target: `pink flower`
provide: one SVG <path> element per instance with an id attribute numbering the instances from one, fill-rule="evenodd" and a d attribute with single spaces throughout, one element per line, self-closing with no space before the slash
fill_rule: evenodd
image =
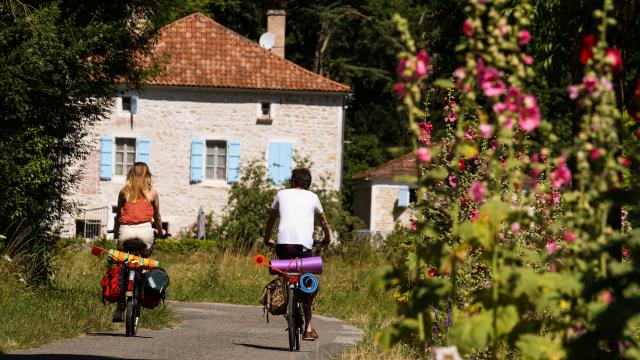
<path id="1" fill-rule="evenodd" d="M 419 161 L 423 163 L 427 163 L 431 162 L 431 155 L 429 149 L 424 147 L 421 147 L 417 149 L 416 154 Z"/>
<path id="2" fill-rule="evenodd" d="M 446 119 L 444 119 L 448 122 L 453 123 L 457 120 L 457 113 L 452 111 L 448 113 Z"/>
<path id="3" fill-rule="evenodd" d="M 485 123 L 481 123 L 479 126 L 479 129 L 482 137 L 486 139 L 488 139 L 492 136 L 493 132 L 493 126 L 489 124 Z"/>
<path id="4" fill-rule="evenodd" d="M 504 73 L 492 67 L 486 67 L 482 72 L 481 80 L 480 85 L 485 95 L 489 97 L 495 97 L 500 95 L 504 93 L 506 87 L 504 83 L 500 80 Z"/>
<path id="5" fill-rule="evenodd" d="M 631 163 L 632 162 L 628 159 L 623 157 L 621 157 L 619 161 L 620 161 L 620 164 L 624 167 L 629 167 Z"/>
<path id="6" fill-rule="evenodd" d="M 570 230 L 567 230 L 564 235 L 564 237 L 563 237 L 566 242 L 570 244 L 574 242 L 576 238 L 576 233 Z"/>
<path id="7" fill-rule="evenodd" d="M 469 189 L 469 195 L 472 200 L 477 203 L 479 203 L 483 201 L 485 197 L 486 193 L 486 190 L 482 182 L 478 181 L 475 181 Z"/>
<path id="8" fill-rule="evenodd" d="M 554 191 L 552 194 L 552 199 L 553 205 L 558 205 L 560 203 L 561 197 L 560 193 Z"/>
<path id="9" fill-rule="evenodd" d="M 508 29 L 506 25 L 500 25 L 498 29 L 501 36 L 505 36 L 508 32 Z"/>
<path id="10" fill-rule="evenodd" d="M 416 231 L 417 229 L 417 221 L 414 219 L 410 219 L 410 228 L 412 231 Z"/>
<path id="11" fill-rule="evenodd" d="M 571 181 L 571 172 L 562 159 L 555 171 L 552 172 L 551 177 L 551 183 L 554 188 L 560 188 L 565 184 L 569 184 Z"/>
<path id="12" fill-rule="evenodd" d="M 401 82 L 399 82 L 394 84 L 394 89 L 398 94 L 398 96 L 402 98 L 406 96 L 407 93 L 406 92 L 405 84 Z"/>
<path id="13" fill-rule="evenodd" d="M 519 233 L 521 229 L 521 225 L 517 222 L 513 222 L 511 226 L 511 232 L 515 234 Z"/>
<path id="14" fill-rule="evenodd" d="M 473 209 L 470 213 L 469 216 L 469 220 L 473 222 L 477 220 L 479 217 L 479 211 L 477 209 Z"/>
<path id="15" fill-rule="evenodd" d="M 466 76 L 466 72 L 465 72 L 464 68 L 460 67 L 456 69 L 453 74 L 455 78 L 459 81 L 463 80 Z"/>
<path id="16" fill-rule="evenodd" d="M 468 37 L 469 37 L 473 36 L 474 32 L 474 27 L 472 22 L 470 22 L 472 21 L 468 19 L 463 22 L 463 33 Z"/>
<path id="17" fill-rule="evenodd" d="M 430 58 L 426 51 L 424 50 L 420 50 L 417 55 L 416 59 L 415 78 L 418 79 L 424 76 L 428 73 L 429 64 L 430 62 Z"/>
<path id="18" fill-rule="evenodd" d="M 553 241 L 548 241 L 546 245 L 546 250 L 548 254 L 552 254 L 557 251 L 557 244 Z"/>
<path id="19" fill-rule="evenodd" d="M 507 92 L 507 94 L 505 97 L 506 110 L 512 112 L 516 112 L 520 106 L 521 104 L 522 99 L 520 89 L 519 89 L 515 87 L 510 87 Z"/>
<path id="20" fill-rule="evenodd" d="M 599 147 L 594 149 L 592 149 L 589 153 L 589 158 L 593 161 L 594 161 L 601 157 L 602 153 Z"/>
<path id="21" fill-rule="evenodd" d="M 613 87 L 613 86 L 610 80 L 607 78 L 603 76 L 600 80 L 600 83 L 603 89 L 607 91 L 612 91 Z"/>
<path id="22" fill-rule="evenodd" d="M 631 249 L 627 247 L 624 247 L 623 245 L 622 250 L 622 256 L 626 258 L 630 256 L 631 252 Z"/>
<path id="23" fill-rule="evenodd" d="M 608 304 L 609 304 L 613 301 L 613 297 L 612 293 L 608 290 L 604 290 L 601 294 L 601 300 Z"/>
<path id="24" fill-rule="evenodd" d="M 519 45 L 525 45 L 530 41 L 532 37 L 529 31 L 525 29 L 525 30 L 520 31 L 518 37 L 518 41 Z"/>
<path id="25" fill-rule="evenodd" d="M 470 125 L 467 125 L 467 128 L 465 134 L 465 138 L 469 140 L 474 140 L 476 137 L 476 135 L 473 129 Z"/>
<path id="26" fill-rule="evenodd" d="M 430 137 L 431 136 L 426 136 L 428 137 L 420 137 L 419 136 L 418 141 L 426 145 L 430 145 L 431 144 Z"/>
<path id="27" fill-rule="evenodd" d="M 622 66 L 622 58 L 620 50 L 615 48 L 610 48 L 605 51 L 605 59 L 606 63 L 610 65 L 613 72 L 615 73 L 619 71 L 619 70 Z"/>
<path id="28" fill-rule="evenodd" d="M 593 92 L 595 90 L 598 83 L 598 78 L 594 76 L 590 75 L 583 77 L 582 81 L 586 91 L 589 93 Z"/>
<path id="29" fill-rule="evenodd" d="M 568 87 L 567 90 L 569 94 L 569 98 L 573 100 L 574 100 L 577 98 L 578 98 L 580 91 L 580 87 L 577 85 L 572 85 Z"/>
<path id="30" fill-rule="evenodd" d="M 526 55 L 526 53 L 523 57 L 523 62 L 525 65 L 529 65 L 533 64 L 534 60 L 534 58 L 530 55 Z"/>
<path id="31" fill-rule="evenodd" d="M 418 125 L 419 125 L 420 133 L 423 134 L 430 134 L 433 127 L 433 126 L 431 122 L 419 122 Z"/>
<path id="32" fill-rule="evenodd" d="M 537 104 L 536 98 L 532 95 L 525 95 L 523 99 L 523 108 L 520 113 L 519 122 L 520 127 L 526 132 L 530 132 L 536 129 L 540 125 L 541 117 L 540 110 Z"/>
<path id="33" fill-rule="evenodd" d="M 457 185 L 457 180 L 455 176 L 456 175 L 451 175 L 448 177 L 448 181 L 451 188 L 455 188 Z"/>

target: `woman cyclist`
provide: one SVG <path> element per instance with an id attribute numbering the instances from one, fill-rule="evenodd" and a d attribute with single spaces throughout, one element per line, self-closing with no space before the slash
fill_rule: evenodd
<path id="1" fill-rule="evenodd" d="M 117 241 L 118 250 L 124 251 L 123 242 L 132 239 L 139 239 L 147 245 L 146 249 L 140 251 L 141 256 L 150 257 L 153 246 L 156 237 L 162 237 L 163 233 L 162 224 L 159 207 L 160 207 L 158 192 L 152 188 L 152 176 L 146 163 L 136 161 L 130 169 L 127 175 L 125 186 L 119 192 L 114 229 L 114 236 Z M 118 304 L 113 317 L 113 322 L 123 322 L 123 304 Z M 156 231 L 156 236 L 151 222 L 155 221 Z"/>

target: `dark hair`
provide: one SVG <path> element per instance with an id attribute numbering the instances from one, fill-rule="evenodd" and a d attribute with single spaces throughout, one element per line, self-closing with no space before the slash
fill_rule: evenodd
<path id="1" fill-rule="evenodd" d="M 308 190 L 311 184 L 312 177 L 309 169 L 305 168 L 297 168 L 292 170 L 290 182 L 293 187 L 300 187 L 306 190 Z"/>

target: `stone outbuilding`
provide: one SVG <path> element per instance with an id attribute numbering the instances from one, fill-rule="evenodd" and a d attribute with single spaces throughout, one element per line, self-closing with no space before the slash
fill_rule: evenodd
<path id="1" fill-rule="evenodd" d="M 410 182 L 403 181 L 403 177 L 417 177 L 416 157 L 414 153 L 410 153 L 398 158 L 394 159 L 373 169 L 368 170 L 353 177 L 354 214 L 362 220 L 366 226 L 361 232 L 361 236 L 368 238 L 373 242 L 378 244 L 392 232 L 398 224 L 408 227 L 414 211 L 408 205 L 416 199 L 416 185 Z"/>
<path id="2" fill-rule="evenodd" d="M 113 215 L 119 190 L 123 187 L 128 169 L 135 161 L 147 162 L 154 176 L 154 185 L 160 194 L 162 218 L 169 232 L 174 234 L 195 222 L 200 206 L 220 216 L 227 202 L 231 184 L 239 180 L 239 167 L 255 160 L 266 165 L 270 178 L 277 184 L 282 184 L 290 175 L 293 154 L 308 158 L 314 163 L 313 174 L 332 178 L 330 185 L 334 190 L 340 189 L 343 151 L 344 101 L 350 91 L 349 87 L 307 70 L 284 58 L 284 11 L 269 11 L 269 31 L 277 36 L 273 52 L 223 26 L 200 13 L 194 13 L 164 27 L 153 52 L 165 59 L 165 71 L 148 83 L 143 92 L 124 92 L 116 99 L 111 116 L 95 125 L 90 140 L 94 149 L 82 165 L 83 179 L 73 197 L 84 205 L 85 211 L 76 217 L 67 219 L 66 234 L 90 237 L 101 236 L 113 226 Z"/>

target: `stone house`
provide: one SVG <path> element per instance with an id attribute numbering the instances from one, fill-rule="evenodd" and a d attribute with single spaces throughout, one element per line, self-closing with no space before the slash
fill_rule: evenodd
<path id="1" fill-rule="evenodd" d="M 270 178 L 279 185 L 289 177 L 292 165 L 292 153 L 307 157 L 314 163 L 313 174 L 330 176 L 332 189 L 339 190 L 341 182 L 344 116 L 344 101 L 351 88 L 305 69 L 284 58 L 285 11 L 268 12 L 268 30 L 276 36 L 275 45 L 270 51 L 224 27 L 201 13 L 194 13 L 164 27 L 154 51 L 165 58 L 166 70 L 150 82 L 142 92 L 123 92 L 116 100 L 111 116 L 95 125 L 92 132 L 93 151 L 82 165 L 83 179 L 73 197 L 84 205 L 84 213 L 67 218 L 66 235 L 100 236 L 113 227 L 113 213 L 119 191 L 124 184 L 128 168 L 136 161 L 147 162 L 154 176 L 154 185 L 160 194 L 162 219 L 169 232 L 174 234 L 195 222 L 200 206 L 220 216 L 226 204 L 231 184 L 239 180 L 239 166 L 257 160 L 267 166 Z"/>
<path id="2" fill-rule="evenodd" d="M 409 207 L 410 203 L 415 202 L 416 192 L 416 185 L 411 183 L 402 181 L 402 176 L 417 176 L 416 157 L 414 153 L 410 153 L 368 170 L 353 177 L 354 215 L 361 219 L 366 226 L 361 232 L 362 236 L 369 238 L 373 242 L 378 244 L 395 229 L 397 223 L 408 227 L 414 211 Z"/>

